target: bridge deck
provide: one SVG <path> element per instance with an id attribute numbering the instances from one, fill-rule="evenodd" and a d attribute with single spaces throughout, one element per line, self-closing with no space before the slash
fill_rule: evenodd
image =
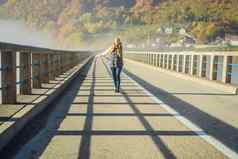
<path id="1" fill-rule="evenodd" d="M 74 69 L 73 69 L 65 73 L 54 79 L 56 80 L 52 80 L 48 83 L 44 83 L 42 84 L 42 88 L 38 89 L 32 89 L 32 94 L 30 95 L 18 95 L 17 98 L 17 104 L 0 104 L 1 109 L 0 110 L 0 133 L 1 133 L 11 126 L 16 122 L 17 122 L 17 119 L 21 118 L 35 107 L 36 104 L 41 102 L 49 95 L 54 91 L 56 86 L 58 85 L 63 81 L 67 79 Z"/>
<path id="2" fill-rule="evenodd" d="M 233 126 L 238 128 L 238 119 L 236 115 L 238 112 L 238 95 L 226 92 L 216 88 L 216 87 L 201 83 L 190 80 L 186 80 L 185 78 L 180 78 L 172 74 L 157 68 L 144 64 L 128 60 L 127 59 L 126 64 L 126 69 L 133 74 L 139 78 L 154 86 L 154 88 L 160 88 L 158 89 L 153 89 L 158 93 L 160 99 L 163 98 L 168 101 L 172 101 L 173 98 L 170 98 L 173 96 L 182 100 L 190 104 L 204 112 L 206 112 L 210 115 Z M 169 94 L 161 93 L 163 92 L 167 92 Z"/>
<path id="3" fill-rule="evenodd" d="M 48 119 L 45 127 L 30 140 L 27 144 L 22 147 L 21 151 L 17 154 L 16 158 L 30 158 L 30 156 L 45 158 L 64 158 L 109 159 L 126 158 L 130 159 L 149 158 L 153 159 L 162 158 L 217 158 L 221 159 L 227 157 L 196 134 L 194 130 L 189 129 L 175 118 L 178 114 L 171 113 L 165 110 L 163 106 L 146 93 L 145 90 L 137 85 L 124 74 L 122 76 L 122 89 L 121 93 L 115 93 L 109 72 L 102 59 L 98 58 L 92 64 L 85 72 L 85 78 L 78 77 L 71 86 L 59 100 L 54 103 L 56 107 Z"/>

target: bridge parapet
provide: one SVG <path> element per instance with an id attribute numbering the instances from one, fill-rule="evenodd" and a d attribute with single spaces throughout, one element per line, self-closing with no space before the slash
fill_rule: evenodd
<path id="1" fill-rule="evenodd" d="M 1 89 L 0 87 L 1 94 L 1 98 L 0 100 L 2 104 L 15 104 L 17 101 L 17 88 L 19 88 L 19 93 L 23 95 L 30 95 L 32 88 L 41 88 L 42 83 L 49 83 L 49 81 L 54 79 L 58 76 L 69 70 L 78 64 L 83 60 L 90 56 L 90 53 L 85 51 L 77 51 L 59 50 L 21 45 L 0 42 L 0 73 Z"/>
<path id="2" fill-rule="evenodd" d="M 125 57 L 132 60 L 144 63 L 160 68 L 180 73 L 213 81 L 217 81 L 221 83 L 234 85 L 238 85 L 238 52 L 194 52 L 190 51 L 180 52 L 158 52 L 130 51 L 126 51 Z"/>

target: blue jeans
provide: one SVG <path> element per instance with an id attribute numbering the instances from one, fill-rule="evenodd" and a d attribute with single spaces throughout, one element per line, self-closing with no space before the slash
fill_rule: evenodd
<path id="1" fill-rule="evenodd" d="M 120 88 L 120 81 L 121 83 L 120 75 L 122 70 L 122 66 L 119 66 L 115 67 L 111 67 L 112 74 L 115 88 L 117 90 L 121 89 Z"/>

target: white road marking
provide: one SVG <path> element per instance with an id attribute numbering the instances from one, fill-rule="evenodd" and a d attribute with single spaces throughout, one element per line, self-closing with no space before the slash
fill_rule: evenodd
<path id="1" fill-rule="evenodd" d="M 232 159 L 238 159 L 238 154 L 234 151 L 225 145 L 215 138 L 209 135 L 205 132 L 198 126 L 193 123 L 184 117 L 178 112 L 172 108 L 168 105 L 167 105 L 158 98 L 151 93 L 145 88 L 136 81 L 129 76 L 123 71 L 123 73 L 127 78 L 133 82 L 139 87 L 144 90 L 145 93 L 156 102 L 170 113 L 174 114 L 178 114 L 175 118 L 182 123 L 187 127 L 193 131 L 200 137 L 210 144 L 212 145 L 218 150 L 228 157 Z"/>
<path id="2" fill-rule="evenodd" d="M 149 91 L 134 80 L 123 72 L 124 75 L 131 81 L 141 89 L 156 102 L 170 113 L 173 114 L 179 114 L 174 117 L 190 129 L 200 137 L 212 145 L 218 150 L 228 157 L 232 159 L 238 159 L 238 154 L 229 148 L 213 137 L 209 135 L 200 128 L 184 117 L 182 116 L 176 111 L 169 106 L 164 103 L 159 99 L 151 93 Z M 48 122 L 46 127 L 39 133 L 29 142 L 22 148 L 15 158 L 16 159 L 29 158 L 33 156 L 37 156 L 41 155 L 37 153 L 40 148 L 42 150 L 47 143 L 48 145 L 49 139 L 51 139 L 55 132 L 55 125 L 56 121 L 61 115 L 60 113 L 54 112 L 51 116 Z"/>

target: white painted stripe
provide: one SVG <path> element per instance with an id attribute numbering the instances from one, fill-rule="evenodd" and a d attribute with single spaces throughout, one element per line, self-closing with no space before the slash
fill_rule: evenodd
<path id="1" fill-rule="evenodd" d="M 198 126 L 193 123 L 184 117 L 178 112 L 169 106 L 162 102 L 159 98 L 155 96 L 151 93 L 145 88 L 133 79 L 130 77 L 123 71 L 123 74 L 126 76 L 139 87 L 143 89 L 146 94 L 156 102 L 161 104 L 159 105 L 161 106 L 168 111 L 168 112 L 174 114 L 172 113 L 178 114 L 175 118 L 182 123 L 187 127 L 193 131 L 200 137 L 210 144 L 212 145 L 218 150 L 228 157 L 232 159 L 238 159 L 238 154 L 234 151 L 222 143 L 220 141 L 209 135 L 205 132 Z"/>

